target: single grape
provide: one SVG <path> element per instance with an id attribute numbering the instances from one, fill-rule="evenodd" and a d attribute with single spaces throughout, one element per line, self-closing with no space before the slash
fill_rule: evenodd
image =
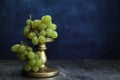
<path id="1" fill-rule="evenodd" d="M 43 31 L 40 31 L 40 35 L 45 36 L 46 35 L 46 31 L 45 30 L 41 30 Z"/>
<path id="2" fill-rule="evenodd" d="M 36 62 L 36 60 L 34 59 L 32 59 L 28 61 L 29 65 L 34 66 Z"/>
<path id="3" fill-rule="evenodd" d="M 24 54 L 20 54 L 20 59 L 21 61 L 25 61 L 26 60 L 26 56 Z"/>
<path id="4" fill-rule="evenodd" d="M 27 26 L 23 27 L 26 28 L 31 29 L 31 26 Z"/>
<path id="5" fill-rule="evenodd" d="M 35 59 L 40 59 L 40 57 L 36 55 L 35 54 Z"/>
<path id="6" fill-rule="evenodd" d="M 41 55 L 41 51 L 38 51 L 34 54 L 36 54 L 36 56 L 40 57 Z"/>
<path id="7" fill-rule="evenodd" d="M 53 30 L 56 30 L 57 27 L 56 24 L 51 24 L 49 28 Z"/>
<path id="8" fill-rule="evenodd" d="M 23 53 L 25 56 L 28 55 L 28 51 L 24 51 Z"/>
<path id="9" fill-rule="evenodd" d="M 53 38 L 57 38 L 58 37 L 58 33 L 55 31 L 53 31 L 51 37 Z"/>
<path id="10" fill-rule="evenodd" d="M 27 47 L 27 51 L 32 51 L 33 49 L 31 47 Z"/>
<path id="11" fill-rule="evenodd" d="M 33 66 L 32 69 L 33 72 L 38 72 L 39 71 L 39 67 L 35 66 Z"/>
<path id="12" fill-rule="evenodd" d="M 33 32 L 31 32 L 28 34 L 28 38 L 31 39 L 35 36 L 37 35 Z"/>
<path id="13" fill-rule="evenodd" d="M 45 43 L 45 41 L 46 41 L 44 36 L 39 36 L 39 38 L 38 39 L 40 43 Z"/>
<path id="14" fill-rule="evenodd" d="M 50 15 L 45 15 L 44 17 L 43 15 L 41 21 L 44 23 L 48 23 L 52 22 L 52 19 Z"/>
<path id="15" fill-rule="evenodd" d="M 23 54 L 17 53 L 17 58 L 22 61 L 25 61 L 26 60 L 26 56 Z"/>
<path id="16" fill-rule="evenodd" d="M 28 72 L 31 71 L 31 66 L 29 64 L 25 64 L 24 69 L 24 70 Z"/>
<path id="17" fill-rule="evenodd" d="M 52 29 L 48 28 L 46 30 L 47 35 L 51 36 L 53 32 Z"/>
<path id="18" fill-rule="evenodd" d="M 39 30 L 43 30 L 48 26 L 46 24 L 42 23 L 41 23 L 39 27 Z"/>
<path id="19" fill-rule="evenodd" d="M 41 22 L 42 21 L 37 19 L 33 21 L 33 25 L 34 27 L 39 26 L 40 26 Z"/>
<path id="20" fill-rule="evenodd" d="M 35 56 L 36 59 L 40 59 L 41 53 L 41 51 L 38 51 L 34 54 L 36 54 L 36 58 Z"/>
<path id="21" fill-rule="evenodd" d="M 26 25 L 29 26 L 31 26 L 33 24 L 32 20 L 28 19 L 26 21 Z"/>
<path id="22" fill-rule="evenodd" d="M 32 42 L 35 46 L 36 45 L 40 42 L 38 42 L 38 38 L 35 36 L 34 38 L 33 36 Z"/>
<path id="23" fill-rule="evenodd" d="M 24 35 L 26 36 L 30 33 L 30 29 L 26 27 L 24 27 Z"/>
<path id="24" fill-rule="evenodd" d="M 41 55 L 41 51 L 37 51 L 35 54 L 40 57 Z"/>
<path id="25" fill-rule="evenodd" d="M 36 59 L 36 61 L 35 66 L 40 67 L 42 64 L 42 60 L 38 59 Z"/>
<path id="26" fill-rule="evenodd" d="M 34 59 L 35 55 L 35 53 L 31 51 L 31 52 L 28 53 L 28 58 L 30 59 Z"/>
<path id="27" fill-rule="evenodd" d="M 23 53 L 26 49 L 27 47 L 25 45 L 21 45 L 18 50 L 19 53 Z"/>
<path id="28" fill-rule="evenodd" d="M 12 46 L 11 49 L 13 52 L 18 52 L 18 50 L 20 46 L 20 44 L 16 44 Z"/>

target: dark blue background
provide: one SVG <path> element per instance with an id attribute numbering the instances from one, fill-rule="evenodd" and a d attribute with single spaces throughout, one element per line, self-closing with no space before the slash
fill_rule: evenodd
<path id="1" fill-rule="evenodd" d="M 15 54 L 10 50 L 11 45 L 17 43 L 22 40 L 26 42 L 26 38 L 23 35 L 23 28 L 25 24 L 25 19 L 29 18 L 29 14 L 32 14 L 33 19 L 39 18 L 44 15 L 47 14 L 51 15 L 53 18 L 53 22 L 57 24 L 58 25 L 58 29 L 57 30 L 59 34 L 59 38 L 54 41 L 53 43 L 49 43 L 48 46 L 47 54 L 49 59 L 81 59 L 85 58 L 102 59 L 115 59 L 120 58 L 120 13 L 119 0 L 0 0 L 0 59 L 10 59 L 15 58 Z"/>

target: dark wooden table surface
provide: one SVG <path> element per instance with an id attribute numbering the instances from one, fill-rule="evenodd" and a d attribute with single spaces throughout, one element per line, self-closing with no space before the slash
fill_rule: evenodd
<path id="1" fill-rule="evenodd" d="M 60 71 L 59 75 L 55 76 L 56 77 L 44 78 L 31 78 L 25 77 L 21 75 L 21 71 L 23 63 L 16 60 L 0 60 L 0 80 L 120 80 L 120 60 L 73 60 L 75 61 L 67 60 L 49 60 L 47 64 L 47 65 L 57 67 Z"/>

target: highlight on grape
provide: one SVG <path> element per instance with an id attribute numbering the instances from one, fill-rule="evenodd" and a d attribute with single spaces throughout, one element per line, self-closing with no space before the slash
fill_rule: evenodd
<path id="1" fill-rule="evenodd" d="M 49 15 L 45 15 L 44 17 L 43 15 L 41 19 L 37 19 L 33 20 L 31 18 L 26 20 L 26 24 L 23 31 L 25 37 L 31 41 L 33 45 L 36 45 L 46 43 L 46 39 L 48 38 L 52 38 L 54 39 L 58 37 L 58 33 L 56 32 L 57 26 L 57 25 L 52 22 L 52 17 Z M 17 58 L 22 61 L 25 61 L 26 62 L 23 69 L 27 72 L 31 71 L 36 72 L 40 71 L 39 70 L 39 68 L 43 63 L 41 59 L 40 60 L 41 52 L 42 51 L 33 51 L 32 47 L 31 47 L 27 44 L 24 42 L 19 43 L 21 44 L 14 44 L 11 48 L 12 51 L 16 53 Z"/>

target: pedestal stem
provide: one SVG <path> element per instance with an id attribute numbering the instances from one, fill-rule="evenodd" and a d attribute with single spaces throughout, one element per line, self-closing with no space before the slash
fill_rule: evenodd
<path id="1" fill-rule="evenodd" d="M 47 62 L 47 59 L 45 51 L 41 51 L 41 54 L 40 59 L 41 59 L 43 63 L 41 67 L 45 67 L 45 63 Z"/>
<path id="2" fill-rule="evenodd" d="M 45 67 L 45 65 L 47 61 L 47 57 L 45 51 L 47 49 L 46 44 L 39 44 L 37 49 L 41 51 L 40 59 L 41 59 L 43 63 L 41 67 Z"/>

